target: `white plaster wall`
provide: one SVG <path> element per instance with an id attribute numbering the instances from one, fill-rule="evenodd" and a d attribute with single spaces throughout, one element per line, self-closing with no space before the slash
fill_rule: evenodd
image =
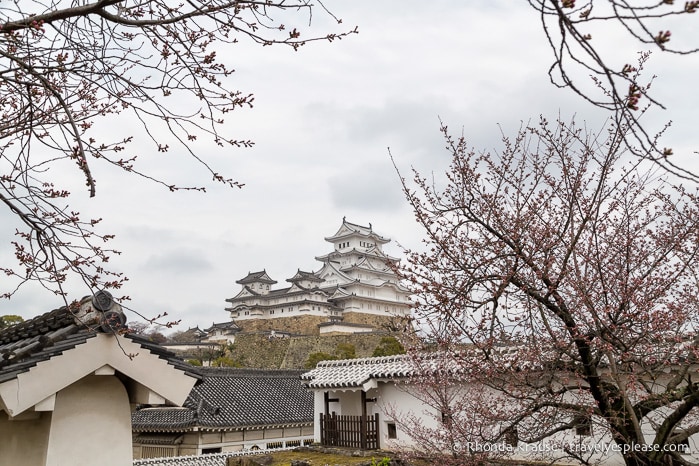
<path id="1" fill-rule="evenodd" d="M 360 391 L 342 391 L 344 392 L 331 393 L 331 398 L 340 398 L 340 403 L 331 403 L 330 408 L 331 412 L 336 410 L 337 414 L 358 416 L 362 414 L 361 407 L 361 396 Z"/>
<path id="2" fill-rule="evenodd" d="M 320 424 L 319 419 L 320 413 L 324 413 L 324 392 L 321 390 L 314 390 L 314 412 L 313 433 L 313 437 L 315 442 L 320 442 L 321 435 L 320 434 Z"/>
<path id="3" fill-rule="evenodd" d="M 571 445 L 578 449 L 589 463 L 614 466 L 624 464 L 623 458 L 619 452 L 614 450 L 613 441 L 601 420 L 594 420 L 591 436 L 577 436 L 573 429 L 560 432 L 541 442 L 534 444 L 525 444 L 520 442 L 511 458 L 534 461 L 546 458 L 562 464 L 567 462 L 559 460 L 563 455 L 560 449 L 562 445 Z M 404 385 L 398 385 L 390 383 L 379 383 L 377 409 L 379 410 L 381 425 L 380 429 L 382 447 L 389 448 L 409 448 L 414 444 L 412 439 L 408 433 L 401 429 L 401 424 L 397 423 L 397 440 L 388 440 L 386 424 L 392 421 L 391 413 L 403 413 L 410 412 L 418 416 L 422 425 L 430 429 L 439 429 L 441 413 L 437 413 L 435 409 L 423 403 L 409 393 L 409 387 Z M 697 461 L 699 457 L 697 435 L 690 437 L 690 454 L 684 457 L 690 461 Z M 651 429 L 645 424 L 644 429 L 648 441 L 652 440 Z M 571 464 L 578 463 L 567 460 Z"/>
<path id="4" fill-rule="evenodd" d="M 396 421 L 397 439 L 388 439 L 387 423 L 399 420 L 401 413 L 411 413 L 419 418 L 421 425 L 428 429 L 441 429 L 441 413 L 410 394 L 410 386 L 397 384 L 390 382 L 378 382 L 378 387 L 368 391 L 367 398 L 377 398 L 376 403 L 367 403 L 367 415 L 379 414 L 380 428 L 380 443 L 382 448 L 397 449 L 414 447 L 414 441 L 406 431 Z M 623 457 L 615 449 L 615 445 L 600 419 L 593 421 L 592 436 L 578 436 L 572 429 L 561 432 L 537 444 L 525 444 L 521 441 L 510 457 L 514 459 L 537 460 L 544 457 L 562 464 L 567 463 L 558 459 L 563 456 L 560 450 L 562 445 L 573 445 L 583 452 L 590 464 L 615 465 L 624 465 Z M 361 415 L 360 390 L 350 391 L 329 391 L 329 397 L 339 399 L 339 403 L 330 403 L 330 412 L 347 415 Z M 314 406 L 315 410 L 314 437 L 316 442 L 320 441 L 319 413 L 324 412 L 324 390 L 314 390 Z M 699 459 L 699 434 L 691 436 L 689 441 L 690 453 L 684 457 L 693 463 Z M 650 427 L 644 423 L 643 428 L 649 442 L 652 438 Z M 475 389 L 467 386 L 464 390 Z M 578 464 L 568 460 L 572 464 Z"/>
<path id="5" fill-rule="evenodd" d="M 51 412 L 37 413 L 31 413 L 30 419 L 18 420 L 11 420 L 4 412 L 0 412 L 0 465 L 42 466 L 45 464 L 51 418 Z"/>
<path id="6" fill-rule="evenodd" d="M 46 466 L 130 466 L 132 462 L 132 438 L 129 399 L 125 388 L 116 376 L 88 376 L 58 392 L 52 417 L 46 459 Z"/>
<path id="7" fill-rule="evenodd" d="M 341 324 L 335 324 L 331 326 L 325 326 L 319 328 L 319 333 L 321 334 L 338 333 L 347 334 L 347 333 L 351 334 L 358 333 L 358 334 L 365 333 L 371 333 L 374 329 L 371 327 L 357 327 L 345 325 Z"/>
<path id="8" fill-rule="evenodd" d="M 396 421 L 397 432 L 397 439 L 388 439 L 386 424 L 395 420 L 392 414 L 411 413 L 419 417 L 423 426 L 430 429 L 438 428 L 437 420 L 439 417 L 435 410 L 410 394 L 406 389 L 404 385 L 398 386 L 393 383 L 379 383 L 377 391 L 377 401 L 374 409 L 380 413 L 379 419 L 381 424 L 380 430 L 381 440 L 381 445 L 387 448 L 396 448 L 409 447 L 413 445 L 413 441 L 405 430 L 401 428 L 400 424 Z"/>

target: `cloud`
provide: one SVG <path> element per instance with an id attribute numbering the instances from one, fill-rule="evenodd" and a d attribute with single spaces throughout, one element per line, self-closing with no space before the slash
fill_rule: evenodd
<path id="1" fill-rule="evenodd" d="M 374 162 L 349 171 L 344 171 L 333 176 L 328 179 L 331 197 L 334 206 L 340 210 L 347 209 L 354 209 L 369 212 L 389 212 L 405 207 L 405 200 L 402 194 L 398 177 L 390 164 Z"/>
<path id="2" fill-rule="evenodd" d="M 156 254 L 152 255 L 143 263 L 142 268 L 147 271 L 160 273 L 170 275 L 197 275 L 210 270 L 215 267 L 206 257 L 205 251 L 195 249 L 185 250 L 179 250 L 169 250 Z"/>

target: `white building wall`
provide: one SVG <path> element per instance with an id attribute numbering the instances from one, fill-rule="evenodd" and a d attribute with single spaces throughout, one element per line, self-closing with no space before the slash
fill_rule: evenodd
<path id="1" fill-rule="evenodd" d="M 51 412 L 38 412 L 21 415 L 19 419 L 9 419 L 5 413 L 0 410 L 0 464 L 7 465 L 38 466 L 45 465 L 51 419 Z"/>
<path id="2" fill-rule="evenodd" d="M 410 385 L 397 385 L 392 382 L 378 382 L 378 388 L 367 391 L 367 398 L 377 398 L 375 403 L 367 403 L 367 414 L 371 416 L 379 412 L 380 430 L 380 443 L 383 449 L 395 450 L 415 448 L 415 443 L 406 426 L 401 425 L 401 417 L 409 413 L 417 417 L 422 428 L 438 431 L 441 427 L 441 413 L 411 394 Z M 519 443 L 508 456 L 513 459 L 534 461 L 544 459 L 562 464 L 578 464 L 570 459 L 560 460 L 565 456 L 561 448 L 565 445 L 571 448 L 577 448 L 589 463 L 615 466 L 624 464 L 623 458 L 600 419 L 594 419 L 591 436 L 580 436 L 572 429 L 561 432 L 541 442 L 534 444 Z M 330 391 L 328 397 L 338 399 L 339 402 L 330 403 L 330 412 L 347 415 L 361 415 L 361 391 L 357 390 Z M 315 390 L 315 426 L 314 437 L 316 441 L 320 441 L 319 413 L 324 412 L 324 390 Z M 689 438 L 690 451 L 685 457 L 691 462 L 699 461 L 699 434 Z M 397 438 L 388 439 L 388 423 L 395 423 Z M 643 429 L 647 436 L 647 441 L 651 441 L 652 430 L 647 422 L 643 424 Z M 492 448 L 493 446 L 480 445 L 484 448 Z"/>
<path id="3" fill-rule="evenodd" d="M 46 460 L 46 466 L 92 466 L 98 464 L 102 466 L 128 466 L 133 462 L 130 406 L 126 389 L 116 376 L 87 376 L 57 393 L 51 423 Z"/>
<path id="4" fill-rule="evenodd" d="M 410 413 L 417 415 L 421 420 L 421 425 L 428 429 L 435 429 L 439 427 L 437 422 L 438 414 L 435 410 L 405 390 L 405 386 L 397 386 L 394 382 L 379 383 L 377 402 L 374 410 L 379 412 L 381 444 L 384 448 L 391 449 L 410 448 L 414 443 L 406 430 L 394 416 L 395 413 L 401 414 Z M 389 439 L 387 425 L 390 422 L 396 423 L 397 439 Z"/>
<path id="5" fill-rule="evenodd" d="M 319 420 L 320 416 L 320 413 L 324 413 L 324 391 L 320 390 L 314 390 L 314 411 L 313 434 L 314 442 L 320 442 L 321 434 L 320 424 Z"/>
<path id="6" fill-rule="evenodd" d="M 355 334 L 369 333 L 373 332 L 373 328 L 369 326 L 356 326 L 344 325 L 341 323 L 331 325 L 323 326 L 319 327 L 319 331 L 320 335 L 332 333 Z"/>

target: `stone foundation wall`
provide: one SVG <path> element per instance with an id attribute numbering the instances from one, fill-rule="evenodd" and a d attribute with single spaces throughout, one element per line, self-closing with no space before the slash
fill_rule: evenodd
<path id="1" fill-rule="evenodd" d="M 354 344 L 357 358 L 370 357 L 384 335 L 394 334 L 405 327 L 406 322 L 404 318 L 354 312 L 346 312 L 342 323 L 367 325 L 374 328 L 373 333 L 345 334 L 335 333 L 320 335 L 318 325 L 329 320 L 324 316 L 295 316 L 264 319 L 236 320 L 235 323 L 241 328 L 241 332 L 237 334 L 232 353 L 231 358 L 242 363 L 245 367 L 295 369 L 303 369 L 309 355 L 318 352 L 333 354 L 339 344 Z M 294 336 L 286 338 L 271 338 L 266 332 L 273 331 L 290 333 Z"/>
<path id="2" fill-rule="evenodd" d="M 311 353 L 322 352 L 329 354 L 333 354 L 339 344 L 349 344 L 354 346 L 357 358 L 370 357 L 375 349 L 386 334 L 380 334 L 326 335 L 315 337 L 295 338 L 291 339 L 288 349 L 282 362 L 281 368 L 286 369 L 301 369 L 305 368 L 305 363 Z"/>
<path id="3" fill-rule="evenodd" d="M 271 330 L 291 333 L 298 335 L 319 335 L 318 324 L 327 322 L 328 318 L 321 316 L 292 316 L 290 317 L 283 317 L 263 319 L 235 320 L 236 325 L 241 328 L 242 333 L 255 333 L 271 331 Z"/>
<path id="4" fill-rule="evenodd" d="M 281 368 L 290 344 L 291 338 L 279 339 L 275 338 L 271 339 L 264 335 L 254 334 L 239 334 L 236 338 L 235 342 L 232 346 L 231 355 L 232 359 L 241 363 L 244 367 L 270 369 L 276 369 Z"/>
<path id="5" fill-rule="evenodd" d="M 261 319 L 234 320 L 236 324 L 240 327 L 243 333 L 255 333 L 273 331 L 271 330 L 290 333 L 297 335 L 319 335 L 318 325 L 329 321 L 327 317 L 323 316 L 307 315 L 309 316 L 299 316 L 281 317 Z M 377 331 L 381 331 L 398 332 L 404 329 L 406 322 L 406 318 L 387 315 L 380 315 L 356 312 L 344 312 L 342 323 L 358 324 L 371 326 Z"/>
<path id="6" fill-rule="evenodd" d="M 335 353 L 338 343 L 350 344 L 354 346 L 357 357 L 370 357 L 386 333 L 376 333 L 378 334 L 333 335 L 294 337 L 282 339 L 271 339 L 265 335 L 255 334 L 239 334 L 232 348 L 232 358 L 241 362 L 246 367 L 270 369 L 304 369 L 305 363 L 311 353 L 320 352 L 331 354 Z"/>
<path id="7" fill-rule="evenodd" d="M 406 318 L 386 315 L 386 316 L 371 314 L 356 312 L 345 312 L 343 315 L 343 323 L 347 323 L 367 325 L 371 326 L 378 331 L 383 331 L 394 332 L 402 330 L 406 323 Z"/>

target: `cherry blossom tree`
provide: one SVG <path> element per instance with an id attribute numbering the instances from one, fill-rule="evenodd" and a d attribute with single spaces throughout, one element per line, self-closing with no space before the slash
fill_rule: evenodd
<path id="1" fill-rule="evenodd" d="M 679 56 L 695 54 L 699 49 L 695 33 L 699 1 L 654 0 L 638 2 L 630 2 L 623 0 L 528 0 L 529 5 L 539 14 L 540 23 L 554 58 L 549 71 L 551 82 L 556 86 L 570 89 L 589 103 L 610 111 L 617 126 L 626 126 L 624 135 L 628 149 L 639 157 L 651 160 L 677 176 L 698 181 L 699 173 L 674 162 L 672 148 L 658 146 L 654 131 L 641 122 L 642 111 L 652 106 L 666 108 L 650 93 L 650 87 L 637 83 L 637 53 L 642 53 L 645 60 L 650 52 Z"/>
<path id="2" fill-rule="evenodd" d="M 416 383 L 427 393 L 444 393 L 444 386 L 470 386 L 477 399 L 460 395 L 439 408 L 453 419 L 478 412 L 481 420 L 481 441 L 502 442 L 507 435 L 524 444 L 570 439 L 607 443 L 622 453 L 627 465 L 687 464 L 690 458 L 677 452 L 699 429 L 699 375 L 697 371 L 697 326 L 699 319 L 699 197 L 695 188 L 674 184 L 667 171 L 624 150 L 629 127 L 612 125 L 597 133 L 563 122 L 549 123 L 543 118 L 538 125 L 524 127 L 514 138 L 503 137 L 500 152 L 478 152 L 469 148 L 464 137 L 453 137 L 442 127 L 453 162 L 443 181 L 415 173 L 412 181 L 402 178 L 405 193 L 425 234 L 424 251 L 410 251 L 401 272 L 415 294 L 415 315 L 424 336 L 412 351 L 429 349 L 444 356 L 448 377 L 434 387 L 436 378 L 423 373 L 426 383 Z M 545 455 L 549 459 L 572 458 L 585 464 L 596 459 L 564 443 Z M 439 434 L 453 443 L 471 441 L 458 434 L 459 422 L 444 423 Z"/>
<path id="3" fill-rule="evenodd" d="M 204 190 L 204 186 L 178 186 L 158 174 L 140 170 L 138 147 L 145 152 L 178 151 L 194 158 L 214 181 L 235 188 L 241 184 L 217 172 L 199 153 L 195 143 L 205 139 L 221 147 L 249 147 L 253 141 L 232 138 L 223 131 L 226 114 L 253 106 L 253 96 L 231 88 L 231 69 L 220 59 L 238 40 L 251 40 L 263 46 L 280 45 L 297 49 L 309 41 L 338 39 L 357 31 L 345 29 L 319 37 L 304 37 L 302 31 L 314 12 L 334 17 L 319 1 L 315 7 L 307 0 L 285 0 L 273 1 L 221 0 L 174 2 L 160 0 L 38 0 L 1 2 L 0 11 L 0 203 L 22 223 L 12 242 L 19 267 L 0 265 L 0 271 L 15 279 L 11 289 L 0 290 L 1 297 L 9 297 L 26 281 L 37 281 L 55 293 L 64 296 L 64 282 L 69 275 L 79 276 L 89 288 L 120 288 L 126 277 L 108 270 L 106 263 L 116 251 L 107 247 L 111 236 L 94 229 L 101 219 L 83 219 L 66 201 L 72 189 L 70 170 L 81 177 L 90 197 L 98 192 L 93 170 L 97 164 L 110 165 L 130 175 L 142 177 L 172 190 L 185 189 Z"/>

